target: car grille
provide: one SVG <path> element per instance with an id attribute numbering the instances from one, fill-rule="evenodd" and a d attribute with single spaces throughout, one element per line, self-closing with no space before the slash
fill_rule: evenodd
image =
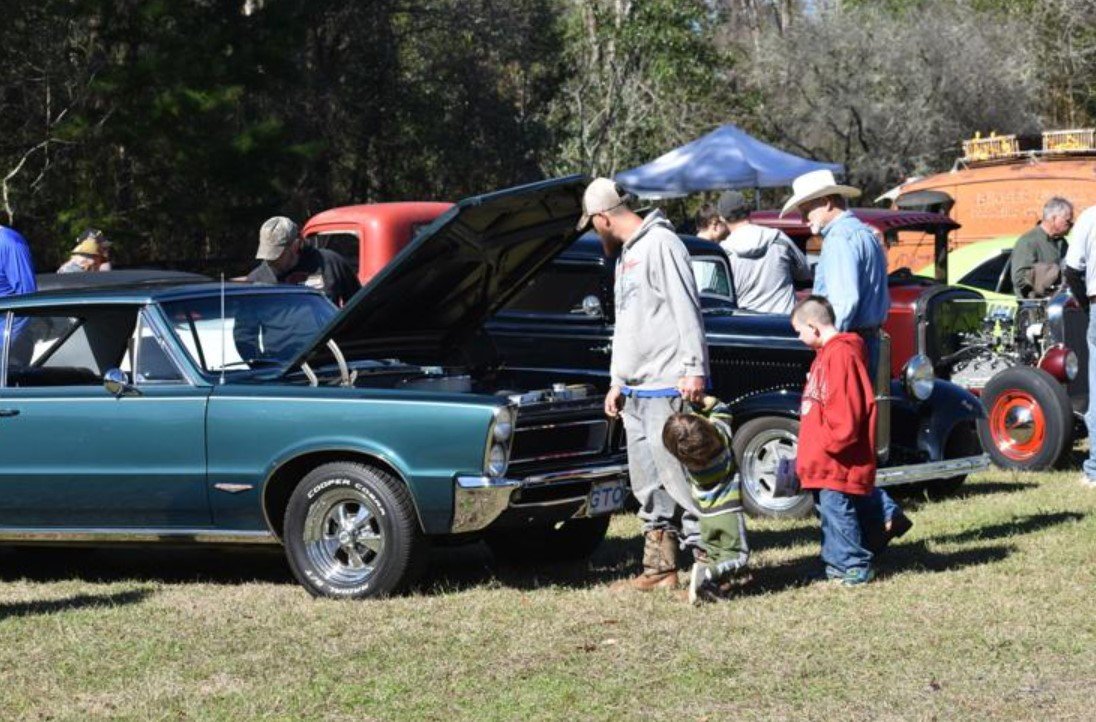
<path id="1" fill-rule="evenodd" d="M 587 419 L 557 423 L 520 427 L 516 430 L 511 457 L 511 463 L 518 463 L 596 455 L 602 453 L 605 448 L 610 429 L 608 420 L 604 419 L 591 420 Z"/>
<path id="2" fill-rule="evenodd" d="M 1078 359 L 1078 373 L 1075 379 L 1067 384 L 1067 392 L 1071 399 L 1076 413 L 1083 413 L 1087 410 L 1088 394 L 1088 364 L 1089 356 L 1087 340 L 1088 316 L 1078 308 L 1067 307 L 1064 312 L 1064 338 L 1067 347 L 1075 352 Z"/>

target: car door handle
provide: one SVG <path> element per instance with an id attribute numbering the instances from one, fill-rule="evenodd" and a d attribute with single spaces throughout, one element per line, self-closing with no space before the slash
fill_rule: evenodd
<path id="1" fill-rule="evenodd" d="M 597 346 L 589 347 L 589 351 L 593 352 L 607 355 L 611 354 L 612 348 L 611 343 L 607 343 L 601 346 Z"/>
<path id="2" fill-rule="evenodd" d="M 0 409 L 0 417 L 13 417 L 19 415 L 20 411 L 19 409 Z"/>

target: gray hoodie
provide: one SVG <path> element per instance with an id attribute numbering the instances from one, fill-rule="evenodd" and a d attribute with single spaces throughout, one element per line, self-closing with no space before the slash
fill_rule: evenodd
<path id="1" fill-rule="evenodd" d="M 720 245 L 728 253 L 739 308 L 763 313 L 790 314 L 795 302 L 794 281 L 810 280 L 811 274 L 806 257 L 782 231 L 747 223 L 735 229 Z"/>
<path id="2" fill-rule="evenodd" d="M 615 292 L 615 326 L 612 347 L 611 376 L 613 385 L 647 389 L 675 388 L 682 376 L 708 376 L 707 348 L 699 297 L 688 251 L 662 213 L 657 210 L 648 215 L 632 237 L 626 240 L 616 267 Z"/>

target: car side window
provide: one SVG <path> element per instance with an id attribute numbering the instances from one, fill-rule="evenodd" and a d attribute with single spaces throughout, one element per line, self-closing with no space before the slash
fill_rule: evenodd
<path id="1" fill-rule="evenodd" d="M 503 314 L 548 316 L 556 318 L 583 319 L 603 319 L 606 311 L 602 306 L 603 281 L 605 270 L 602 266 L 592 263 L 561 262 L 557 261 L 541 271 L 503 310 Z"/>
<path id="2" fill-rule="evenodd" d="M 958 281 L 959 285 L 965 285 L 991 292 L 998 292 L 1001 276 L 1009 260 L 1009 255 L 1005 253 L 1000 253 L 992 258 L 985 261 L 977 266 Z"/>
<path id="3" fill-rule="evenodd" d="M 328 249 L 338 253 L 349 261 L 355 272 L 359 267 L 360 245 L 358 235 L 348 231 L 322 232 L 309 236 L 307 240 L 317 248 Z"/>
<path id="4" fill-rule="evenodd" d="M 185 381 L 181 372 L 166 350 L 161 339 L 142 316 L 137 329 L 130 343 L 130 349 L 119 368 L 128 374 L 134 383 L 138 385 L 180 383 Z M 136 373 L 130 373 L 134 368 Z"/>
<path id="5" fill-rule="evenodd" d="M 34 310 L 11 314 L 8 319 L 11 329 L 6 350 L 6 364 L 4 370 L 4 384 L 9 387 L 98 386 L 106 370 L 121 366 L 125 359 L 136 324 L 137 307 L 107 306 L 42 311 Z"/>
<path id="6" fill-rule="evenodd" d="M 707 297 L 733 303 L 735 300 L 730 271 L 727 264 L 723 259 L 716 257 L 695 256 L 690 259 L 699 294 L 703 297 Z"/>

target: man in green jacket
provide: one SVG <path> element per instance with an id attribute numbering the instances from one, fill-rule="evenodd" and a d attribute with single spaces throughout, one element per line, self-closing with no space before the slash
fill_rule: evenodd
<path id="1" fill-rule="evenodd" d="M 1011 272 L 1014 290 L 1018 298 L 1039 298 L 1047 296 L 1060 280 L 1060 262 L 1065 250 L 1065 235 L 1073 225 L 1073 205 L 1062 197 L 1051 197 L 1044 206 L 1040 223 L 1019 238 L 1013 248 Z"/>

